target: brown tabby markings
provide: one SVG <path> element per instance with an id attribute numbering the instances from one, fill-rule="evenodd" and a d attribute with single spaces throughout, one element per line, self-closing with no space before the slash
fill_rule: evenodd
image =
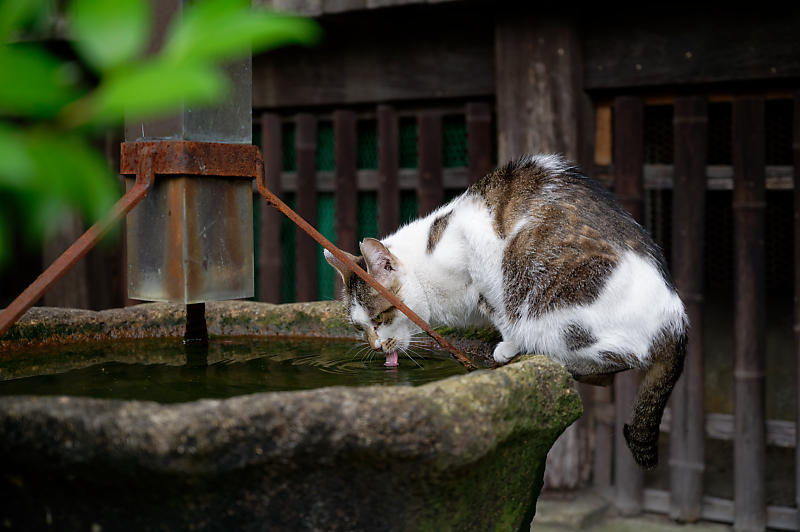
<path id="1" fill-rule="evenodd" d="M 653 260 L 662 272 L 666 282 L 670 283 L 662 254 L 643 230 L 614 200 L 610 193 L 596 182 L 580 175 L 571 168 L 559 173 L 540 167 L 536 163 L 520 161 L 509 164 L 484 177 L 471 187 L 470 192 L 483 199 L 492 214 L 494 230 L 500 238 L 507 238 L 521 219 L 527 218 L 531 220 L 514 234 L 505 249 L 503 259 L 506 311 L 513 320 L 522 318 L 522 307 L 528 303 L 528 317 L 536 317 L 553 310 L 572 305 L 589 304 L 595 300 L 617 263 L 622 252 L 632 250 Z"/>
<path id="2" fill-rule="evenodd" d="M 429 231 L 427 246 L 427 253 L 431 254 L 436 246 L 440 241 L 452 215 L 452 211 L 437 217 L 433 222 Z"/>
<path id="3" fill-rule="evenodd" d="M 572 351 L 576 351 L 584 348 L 589 347 L 595 343 L 597 339 L 592 333 L 578 323 L 571 323 L 564 331 L 564 338 L 567 348 Z"/>
<path id="4" fill-rule="evenodd" d="M 495 231 L 501 238 L 505 238 L 512 230 L 519 219 L 531 213 L 530 202 L 539 192 L 546 179 L 546 173 L 542 168 L 530 166 L 520 170 L 510 164 L 496 170 L 481 179 L 470 188 L 471 192 L 482 198 L 494 213 L 493 224 Z"/>
<path id="5" fill-rule="evenodd" d="M 346 302 L 348 315 L 350 314 L 352 305 L 356 303 L 360 304 L 366 311 L 371 319 L 393 306 L 387 301 L 376 291 L 364 282 L 361 278 L 356 275 L 351 275 L 347 282 L 346 293 L 349 296 Z M 399 293 L 400 285 L 399 280 L 395 279 L 395 281 L 387 288 L 395 294 Z M 366 269 L 366 264 L 363 257 L 359 257 L 357 263 L 361 268 Z"/>
<path id="6" fill-rule="evenodd" d="M 643 468 L 652 469 L 657 465 L 659 428 L 665 406 L 675 384 L 682 373 L 686 351 L 687 337 L 685 333 L 678 336 L 664 329 L 657 337 L 650 349 L 652 364 L 645 375 L 634 403 L 631 425 L 624 425 L 623 433 L 636 462 Z"/>

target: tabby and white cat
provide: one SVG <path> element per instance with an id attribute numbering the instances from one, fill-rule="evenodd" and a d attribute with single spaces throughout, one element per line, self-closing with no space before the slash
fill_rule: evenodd
<path id="1" fill-rule="evenodd" d="M 624 435 L 637 463 L 646 469 L 656 466 L 659 425 L 668 397 L 682 370 L 686 347 L 687 318 L 660 251 L 645 230 L 622 209 L 609 192 L 557 155 L 537 155 L 514 161 L 484 177 L 459 196 L 426 217 L 413 221 L 382 241 L 367 239 L 360 244 L 362 257 L 351 257 L 431 325 L 462 326 L 490 323 L 503 335 L 492 354 L 497 363 L 506 363 L 519 353 L 544 353 L 567 368 L 577 380 L 604 384 L 616 372 L 632 368 L 645 370 L 630 425 L 625 425 Z M 384 352 L 388 366 L 398 364 L 398 352 L 407 349 L 419 328 L 327 251 L 326 260 L 340 272 L 344 283 L 343 301 L 354 326 L 363 331 L 371 348 Z"/>

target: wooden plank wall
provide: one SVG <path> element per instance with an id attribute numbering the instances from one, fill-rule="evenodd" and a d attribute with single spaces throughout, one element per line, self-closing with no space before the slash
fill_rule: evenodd
<path id="1" fill-rule="evenodd" d="M 675 281 L 691 320 L 689 350 L 684 372 L 662 421 L 662 431 L 670 433 L 669 490 L 644 489 L 626 448 L 618 427 L 629 415 L 624 405 L 631 403 L 633 386 L 617 376 L 614 412 L 599 410 L 596 436 L 595 485 L 602 493 L 613 487 L 614 502 L 621 513 L 636 513 L 643 510 L 667 513 L 682 523 L 708 519 L 731 522 L 738 531 L 773 529 L 790 530 L 800 529 L 800 512 L 794 507 L 767 505 L 766 446 L 793 447 L 800 463 L 798 423 L 766 419 L 766 291 L 765 236 L 766 189 L 785 190 L 794 187 L 795 263 L 795 348 L 800 382 L 800 267 L 800 176 L 800 92 L 793 94 L 793 167 L 766 166 L 765 150 L 765 99 L 763 95 L 726 96 L 722 100 L 731 102 L 731 136 L 733 160 L 729 167 L 707 165 L 708 101 L 715 96 L 680 96 L 666 101 L 674 106 L 673 123 L 674 165 L 659 167 L 645 164 L 639 155 L 642 132 L 640 114 L 645 100 L 639 96 L 614 98 L 612 106 L 598 105 L 596 160 L 610 165 L 607 170 L 615 176 L 616 193 L 627 210 L 638 215 L 642 188 L 672 188 L 672 261 Z M 705 198 L 707 189 L 732 190 L 735 306 L 731 326 L 734 337 L 734 415 L 703 412 L 704 387 L 703 338 Z M 734 441 L 733 474 L 733 501 L 704 494 L 705 438 Z M 608 423 L 616 423 L 613 475 L 608 469 Z M 800 465 L 795 472 L 797 489 L 800 494 Z M 796 398 L 800 412 L 800 390 Z M 783 93 L 771 97 L 787 98 Z"/>

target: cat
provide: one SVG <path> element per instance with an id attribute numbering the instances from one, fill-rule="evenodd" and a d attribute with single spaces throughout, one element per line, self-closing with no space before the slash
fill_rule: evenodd
<path id="1" fill-rule="evenodd" d="M 645 371 L 634 406 L 631 424 L 624 426 L 624 436 L 636 462 L 646 470 L 657 466 L 659 425 L 668 398 L 682 370 L 686 349 L 687 316 L 668 271 L 662 252 L 647 233 L 599 183 L 587 177 L 559 155 L 531 155 L 509 163 L 480 179 L 459 196 L 425 217 L 411 222 L 381 241 L 367 237 L 360 245 L 361 257 L 348 255 L 425 320 L 436 326 L 493 325 L 503 337 L 493 350 L 493 360 L 502 365 L 521 353 L 543 353 L 564 366 L 579 381 L 608 385 L 614 373 L 629 369 Z M 398 365 L 398 353 L 407 350 L 420 329 L 326 250 L 325 258 L 341 275 L 344 287 L 342 298 L 353 325 L 363 332 L 370 346 L 386 355 L 386 366 Z"/>

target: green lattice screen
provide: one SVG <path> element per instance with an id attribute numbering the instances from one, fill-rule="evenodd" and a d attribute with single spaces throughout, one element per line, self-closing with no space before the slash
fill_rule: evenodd
<path id="1" fill-rule="evenodd" d="M 398 155 L 400 168 L 416 168 L 418 165 L 417 138 L 417 128 L 416 119 L 412 117 L 408 117 L 399 119 L 399 146 Z"/>
<path id="2" fill-rule="evenodd" d="M 465 117 L 464 115 L 452 115 L 450 116 L 445 116 L 442 121 L 443 149 L 443 163 L 444 167 L 458 167 L 467 166 L 468 162 L 467 153 L 467 131 Z"/>
<path id="3" fill-rule="evenodd" d="M 443 163 L 445 167 L 467 166 L 467 130 L 464 115 L 446 115 L 442 121 L 443 141 Z M 281 301 L 286 303 L 295 299 L 295 225 L 285 217 L 281 224 L 281 249 L 283 265 L 281 276 Z M 378 145 L 377 124 L 376 120 L 362 120 L 357 123 L 357 169 L 378 169 Z M 415 117 L 404 117 L 399 120 L 399 144 L 398 148 L 399 164 L 400 168 L 416 168 L 418 164 L 417 126 Z M 358 192 L 358 238 L 374 237 L 378 235 L 377 210 L 377 194 L 373 192 Z M 329 121 L 320 121 L 318 127 L 316 163 L 318 171 L 335 171 L 335 144 L 333 124 Z M 317 207 L 317 229 L 335 244 L 335 198 L 333 193 L 319 193 Z M 321 247 L 318 251 L 318 299 L 334 299 L 335 272 L 326 262 Z M 296 125 L 290 122 L 283 125 L 282 134 L 283 138 L 282 155 L 284 171 L 297 171 L 295 145 Z M 405 224 L 417 218 L 418 206 L 415 190 L 400 191 L 400 224 Z M 284 193 L 285 201 L 293 208 L 295 204 L 295 193 Z M 447 190 L 445 198 L 449 199 L 461 192 L 460 190 Z M 255 144 L 260 143 L 259 133 L 257 129 L 253 137 Z M 254 212 L 254 227 L 258 227 L 257 212 Z M 346 250 L 353 253 L 358 250 Z"/>
<path id="4" fill-rule="evenodd" d="M 296 131 L 296 127 L 294 123 L 284 123 L 282 127 L 282 161 L 283 171 L 291 172 L 296 170 L 295 132 Z"/>
<path id="5" fill-rule="evenodd" d="M 336 245 L 335 224 L 335 198 L 333 193 L 320 193 L 318 196 L 317 209 L 317 228 L 327 239 Z M 318 300 L 330 300 L 334 299 L 335 285 L 335 271 L 327 262 L 324 257 L 323 247 L 317 245 L 317 253 L 318 269 L 317 273 L 318 287 Z"/>
<path id="6" fill-rule="evenodd" d="M 356 164 L 358 169 L 378 169 L 378 145 L 377 120 L 362 120 L 357 123 L 357 151 Z"/>
<path id="7" fill-rule="evenodd" d="M 288 217 L 282 216 L 280 235 L 282 260 L 281 277 L 281 302 L 283 303 L 295 301 L 295 236 L 296 226 Z M 295 209 L 295 193 L 288 193 L 284 195 L 284 200 L 289 207 Z"/>

